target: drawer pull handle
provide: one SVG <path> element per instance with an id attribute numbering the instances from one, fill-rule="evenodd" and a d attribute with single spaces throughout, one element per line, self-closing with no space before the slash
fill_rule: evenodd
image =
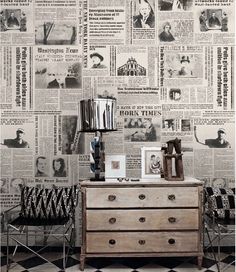
<path id="1" fill-rule="evenodd" d="M 114 195 L 109 195 L 108 198 L 109 201 L 114 201 L 116 198 L 116 196 Z"/>
<path id="2" fill-rule="evenodd" d="M 172 238 L 168 240 L 168 243 L 171 244 L 175 244 L 175 240 Z"/>
<path id="3" fill-rule="evenodd" d="M 109 221 L 110 224 L 114 224 L 116 222 L 116 218 L 110 218 Z"/>
<path id="4" fill-rule="evenodd" d="M 139 197 L 140 200 L 144 200 L 146 198 L 144 194 L 140 194 Z"/>
<path id="5" fill-rule="evenodd" d="M 146 221 L 146 218 L 144 217 L 140 217 L 139 220 L 141 223 L 142 223 Z"/>
<path id="6" fill-rule="evenodd" d="M 145 240 L 139 240 L 139 244 L 142 245 L 146 244 L 145 243 Z"/>
<path id="7" fill-rule="evenodd" d="M 175 223 L 176 222 L 176 218 L 174 217 L 169 217 L 168 220 L 170 223 Z"/>
<path id="8" fill-rule="evenodd" d="M 175 200 L 175 195 L 173 194 L 169 195 L 168 194 L 168 199 L 172 201 Z"/>
<path id="9" fill-rule="evenodd" d="M 114 239 L 110 239 L 109 242 L 110 245 L 115 245 L 116 241 Z"/>

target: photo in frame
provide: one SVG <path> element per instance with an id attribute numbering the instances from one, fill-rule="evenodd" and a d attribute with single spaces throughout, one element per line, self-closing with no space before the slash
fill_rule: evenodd
<path id="1" fill-rule="evenodd" d="M 113 178 L 125 178 L 126 176 L 126 156 L 124 155 L 106 155 L 105 160 L 105 177 L 106 179 Z"/>
<path id="2" fill-rule="evenodd" d="M 142 170 L 142 178 L 151 178 L 149 179 L 159 178 L 161 177 L 162 165 L 162 156 L 161 147 L 142 147 L 141 150 Z"/>

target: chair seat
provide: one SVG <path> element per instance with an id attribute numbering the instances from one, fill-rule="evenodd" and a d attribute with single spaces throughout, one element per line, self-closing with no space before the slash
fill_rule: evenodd
<path id="1" fill-rule="evenodd" d="M 216 221 L 214 221 L 218 224 L 223 225 L 235 225 L 235 219 L 216 219 Z"/>
<path id="2" fill-rule="evenodd" d="M 227 218 L 226 219 L 214 218 L 209 215 L 206 214 L 206 215 L 205 219 L 207 223 L 213 223 L 214 220 L 215 224 L 226 225 L 235 225 L 235 219 L 231 219 Z"/>
<path id="3" fill-rule="evenodd" d="M 69 221 L 70 217 L 60 218 L 45 219 L 37 218 L 26 218 L 22 216 L 20 216 L 18 217 L 9 223 L 9 224 L 17 226 L 18 225 L 35 226 L 41 226 L 58 225 L 63 225 L 65 224 Z"/>

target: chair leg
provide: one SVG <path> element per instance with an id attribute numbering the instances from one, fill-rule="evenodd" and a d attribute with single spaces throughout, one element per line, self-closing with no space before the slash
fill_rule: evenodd
<path id="1" fill-rule="evenodd" d="M 13 258 L 14 257 L 18 248 L 19 245 L 16 241 L 16 245 L 14 250 L 12 254 Z M 28 228 L 24 226 L 22 227 L 20 227 L 20 234 L 19 235 L 21 236 L 25 229 L 27 230 L 29 230 L 25 228 Z M 26 244 L 28 247 L 28 239 L 27 235 L 28 237 L 28 232 L 25 232 L 26 236 L 25 238 L 26 240 Z"/>
<path id="2" fill-rule="evenodd" d="M 9 226 L 7 223 L 7 272 L 8 272 L 10 267 L 9 262 Z"/>
<path id="3" fill-rule="evenodd" d="M 220 269 L 220 256 L 219 252 L 220 250 L 219 246 L 217 248 L 217 257 L 215 251 L 213 247 L 212 241 L 213 240 L 214 241 L 216 237 L 215 232 L 216 231 L 214 228 L 213 232 L 214 236 L 212 240 L 211 240 L 211 238 L 208 230 L 206 226 L 206 232 L 207 236 L 210 246 L 209 246 L 211 249 L 214 259 L 214 260 L 216 263 L 217 271 L 220 272 L 221 272 Z M 218 244 L 218 246 L 220 244 L 219 239 L 221 239 L 221 238 L 217 233 Z M 219 230 L 218 233 L 220 233 Z"/>
<path id="4" fill-rule="evenodd" d="M 46 233 L 46 226 L 43 226 L 44 233 L 43 236 L 43 245 L 45 246 L 47 243 L 47 237 L 45 233 Z"/>
<path id="5" fill-rule="evenodd" d="M 65 245 L 65 226 L 63 226 L 63 271 L 65 271 L 66 267 L 66 260 Z"/>
<path id="6" fill-rule="evenodd" d="M 25 229 L 26 233 L 25 232 L 26 235 L 26 245 L 29 246 L 29 242 L 28 231 L 28 226 L 26 226 L 26 231 Z"/>
<path id="7" fill-rule="evenodd" d="M 12 255 L 14 257 L 16 253 L 18 246 L 18 244 L 16 244 L 15 248 Z"/>
<path id="8" fill-rule="evenodd" d="M 72 254 L 74 253 L 75 243 L 76 238 L 76 234 L 74 225 L 72 225 L 71 230 L 69 242 L 69 247 L 71 250 Z"/>
<path id="9" fill-rule="evenodd" d="M 217 245 L 218 243 L 217 248 L 217 260 L 218 258 L 217 267 L 219 272 L 220 272 L 220 258 L 221 250 L 220 252 L 221 244 L 221 233 L 220 226 L 217 226 L 217 231 L 218 241 Z"/>
<path id="10" fill-rule="evenodd" d="M 212 242 L 210 236 L 209 232 L 207 228 L 208 227 L 205 228 L 207 236 L 209 243 L 210 244 L 206 247 L 209 248 L 209 246 L 211 250 L 214 258 L 215 262 L 217 262 L 216 256 L 214 251 Z"/>

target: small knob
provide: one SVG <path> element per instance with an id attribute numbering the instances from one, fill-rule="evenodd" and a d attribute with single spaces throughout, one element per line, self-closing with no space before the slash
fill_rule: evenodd
<path id="1" fill-rule="evenodd" d="M 116 241 L 114 239 L 110 239 L 109 242 L 110 245 L 115 245 Z"/>
<path id="2" fill-rule="evenodd" d="M 145 240 L 140 240 L 138 241 L 140 245 L 144 245 L 145 244 Z"/>
<path id="3" fill-rule="evenodd" d="M 116 218 L 110 218 L 109 221 L 110 224 L 114 224 L 116 222 Z"/>
<path id="4" fill-rule="evenodd" d="M 116 198 L 116 196 L 114 195 L 109 195 L 108 198 L 109 201 L 114 201 Z"/>
<path id="5" fill-rule="evenodd" d="M 175 240 L 172 238 L 171 237 L 168 241 L 169 244 L 175 244 Z"/>
<path id="6" fill-rule="evenodd" d="M 174 217 L 169 217 L 168 220 L 170 223 L 175 223 L 176 222 L 176 218 Z"/>
<path id="7" fill-rule="evenodd" d="M 168 194 L 168 199 L 172 201 L 175 200 L 175 195 L 173 194 L 169 195 Z"/>
<path id="8" fill-rule="evenodd" d="M 144 194 L 140 194 L 139 197 L 140 200 L 144 200 L 146 198 Z"/>
<path id="9" fill-rule="evenodd" d="M 142 223 L 146 221 L 145 217 L 141 217 L 138 219 L 140 220 L 138 221 Z"/>

